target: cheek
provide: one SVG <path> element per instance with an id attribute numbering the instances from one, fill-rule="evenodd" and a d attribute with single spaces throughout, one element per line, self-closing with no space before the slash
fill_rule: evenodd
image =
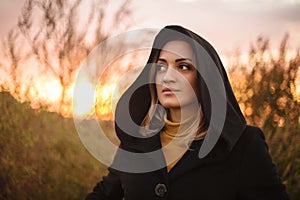
<path id="1" fill-rule="evenodd" d="M 198 94 L 198 87 L 197 82 L 197 78 L 196 77 L 192 80 L 194 81 L 190 81 L 192 82 L 190 83 L 196 94 L 197 92 Z"/>
<path id="2" fill-rule="evenodd" d="M 155 86 L 156 94 L 159 101 L 161 97 L 161 92 L 159 92 L 163 89 L 162 88 L 161 84 L 159 84 L 156 82 Z"/>
<path id="3" fill-rule="evenodd" d="M 161 83 L 162 83 L 163 75 L 158 73 L 156 73 L 155 78 L 155 82 L 157 85 Z"/>
<path id="4" fill-rule="evenodd" d="M 155 87 L 157 95 L 160 96 L 160 92 L 158 92 L 162 90 L 162 88 L 161 82 L 162 76 L 160 75 L 156 75 L 155 78 Z"/>
<path id="5" fill-rule="evenodd" d="M 160 84 L 157 84 L 155 85 L 156 93 L 159 94 L 159 90 L 160 92 L 162 88 Z"/>
<path id="6" fill-rule="evenodd" d="M 190 89 L 193 89 L 194 93 L 198 96 L 198 87 L 197 83 L 198 85 L 197 79 L 197 75 L 193 75 L 188 77 L 187 78 L 187 79 L 189 86 Z"/>

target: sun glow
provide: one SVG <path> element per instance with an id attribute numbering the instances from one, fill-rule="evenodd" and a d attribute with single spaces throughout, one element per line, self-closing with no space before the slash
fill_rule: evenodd
<path id="1" fill-rule="evenodd" d="M 45 88 L 47 99 L 49 99 L 49 101 L 54 102 L 59 100 L 61 96 L 63 89 L 61 85 L 58 80 L 55 80 L 45 83 Z"/>
<path id="2" fill-rule="evenodd" d="M 63 91 L 63 87 L 62 86 L 58 80 L 53 78 L 54 79 L 45 79 L 37 81 L 41 84 L 37 84 L 35 88 L 35 90 L 31 90 L 31 93 L 32 97 L 38 98 L 40 100 L 46 103 L 47 104 L 58 103 L 61 97 Z"/>
<path id="3" fill-rule="evenodd" d="M 83 80 L 78 80 L 76 83 L 75 82 L 77 91 L 75 91 L 73 96 L 73 115 L 76 117 L 83 117 L 92 115 L 94 113 L 95 93 L 95 89 L 92 83 L 86 79 L 81 79 Z M 76 96 L 75 92 L 78 94 Z M 77 97 L 75 98 L 74 98 L 75 96 Z"/>
<path id="4" fill-rule="evenodd" d="M 81 117 L 86 118 L 94 116 L 102 120 L 113 120 L 113 107 L 115 100 L 119 96 L 116 92 L 114 96 L 114 92 L 117 86 L 115 83 L 111 83 L 99 84 L 95 87 L 90 81 L 84 79 L 76 83 L 76 91 L 73 96 L 73 117 Z M 70 92 L 74 91 L 74 87 L 73 85 L 71 89 L 70 87 Z"/>
<path id="5" fill-rule="evenodd" d="M 23 102 L 29 99 L 31 107 L 35 109 L 46 108 L 48 111 L 60 113 L 63 117 L 93 118 L 97 118 L 101 120 L 113 120 L 115 106 L 118 100 L 121 95 L 137 76 L 141 70 L 149 52 L 141 50 L 119 58 L 110 64 L 100 76 L 95 75 L 95 73 L 87 73 L 80 79 L 76 80 L 73 84 L 65 86 L 62 85 L 59 79 L 53 76 L 45 75 L 34 78 L 35 87 L 28 87 L 34 83 L 30 80 L 19 87 L 20 92 L 19 96 L 12 93 L 19 101 Z M 234 71 L 231 75 L 232 79 L 231 83 L 242 91 L 235 91 L 236 98 L 242 102 L 253 96 L 253 91 L 249 90 L 246 92 L 242 90 L 247 84 L 246 80 L 239 78 L 242 77 L 241 71 Z M 249 57 L 245 54 L 235 56 L 230 54 L 221 57 L 226 66 L 234 66 L 237 64 L 242 64 L 248 67 L 249 61 Z M 294 99 L 300 103 L 300 70 L 296 75 L 295 82 L 288 83 Z M 268 55 L 263 55 L 262 60 L 268 63 L 273 59 L 278 59 L 279 52 L 272 51 L 273 58 Z M 252 114 L 253 110 L 248 106 L 241 103 L 241 108 L 247 116 Z M 290 60 L 297 55 L 295 52 L 286 52 L 286 60 Z M 264 77 L 255 75 L 254 79 L 258 82 Z M 78 95 L 74 95 L 74 89 L 76 85 Z M 95 79 L 99 80 L 96 84 Z"/>
<path id="6" fill-rule="evenodd" d="M 95 106 L 96 112 L 97 117 L 103 120 L 111 120 L 113 117 L 113 94 L 116 88 L 117 87 L 115 83 L 110 83 L 112 84 L 106 84 L 102 86 L 97 87 L 97 92 L 96 102 Z"/>

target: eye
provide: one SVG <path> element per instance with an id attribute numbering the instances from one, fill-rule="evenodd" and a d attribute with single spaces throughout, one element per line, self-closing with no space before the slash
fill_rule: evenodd
<path id="1" fill-rule="evenodd" d="M 192 68 L 193 67 L 188 64 L 180 64 L 179 67 L 179 69 L 186 71 L 187 70 L 191 70 Z"/>
<path id="2" fill-rule="evenodd" d="M 167 70 L 167 66 L 163 64 L 157 64 L 156 67 L 157 67 L 157 71 L 166 71 Z"/>

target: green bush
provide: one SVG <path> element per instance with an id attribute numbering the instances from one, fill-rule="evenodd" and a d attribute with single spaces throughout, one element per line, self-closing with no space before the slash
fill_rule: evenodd
<path id="1" fill-rule="evenodd" d="M 1 112 L 0 117 L 0 148 L 1 152 L 0 163 L 0 199 L 83 199 L 102 175 L 107 173 L 106 167 L 92 157 L 85 149 L 76 132 L 72 119 L 64 118 L 55 113 L 32 110 L 28 103 L 19 104 L 9 93 L 1 92 L 0 97 Z M 300 192 L 300 94 L 295 91 L 300 83 L 300 57 L 299 52 L 292 59 L 286 59 L 286 38 L 282 42 L 278 57 L 273 56 L 268 47 L 268 40 L 264 38 L 259 38 L 256 46 L 253 46 L 249 54 L 249 59 L 247 65 L 237 61 L 229 67 L 229 75 L 234 91 L 249 124 L 256 125 L 263 129 L 274 162 L 277 166 L 278 172 L 287 188 L 291 199 L 299 199 Z M 108 137 L 117 144 L 117 140 L 112 132 L 113 123 L 102 122 L 101 126 L 108 132 Z"/>
<path id="2" fill-rule="evenodd" d="M 33 111 L 27 103 L 22 104 L 18 102 L 8 93 L 1 92 L 0 97 L 1 112 L 0 119 L 0 148 L 1 152 L 0 163 L 0 199 L 82 199 L 88 193 L 103 174 L 107 173 L 106 167 L 91 156 L 83 146 L 76 132 L 74 125 L 73 120 L 64 118 L 54 113 Z"/>
<path id="3" fill-rule="evenodd" d="M 230 67 L 230 72 L 231 80 L 239 102 L 249 123 L 260 127 L 264 131 L 269 148 L 271 154 L 274 162 L 277 166 L 278 172 L 286 186 L 289 193 L 292 199 L 299 199 L 300 195 L 300 102 L 300 95 L 296 88 L 300 86 L 300 56 L 299 51 L 291 58 L 287 59 L 287 37 L 284 38 L 279 49 L 279 56 L 274 56 L 268 47 L 269 46 L 268 39 L 261 37 L 257 41 L 256 45 L 252 46 L 247 64 L 243 64 L 239 62 Z"/>

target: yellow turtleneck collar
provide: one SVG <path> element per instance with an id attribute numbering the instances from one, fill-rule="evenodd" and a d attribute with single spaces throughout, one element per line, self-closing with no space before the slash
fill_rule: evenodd
<path id="1" fill-rule="evenodd" d="M 185 133 L 180 133 L 178 132 L 180 127 L 188 122 L 188 124 L 190 120 L 186 120 L 182 123 L 178 122 L 173 122 L 169 120 L 165 116 L 165 126 L 163 130 L 160 134 L 161 143 L 163 148 L 163 151 L 167 165 L 167 168 L 168 172 L 172 169 L 181 158 L 188 149 L 189 148 L 187 145 L 183 145 L 177 142 L 184 138 L 188 135 Z"/>

